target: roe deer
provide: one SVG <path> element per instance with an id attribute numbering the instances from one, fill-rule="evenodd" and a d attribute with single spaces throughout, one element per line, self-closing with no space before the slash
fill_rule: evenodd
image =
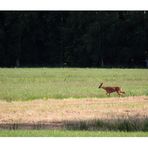
<path id="1" fill-rule="evenodd" d="M 102 89 L 106 90 L 106 95 L 109 95 L 110 97 L 110 93 L 116 92 L 120 97 L 121 94 L 125 94 L 124 90 L 123 92 L 121 88 L 122 87 L 115 86 L 117 87 L 109 87 L 111 86 L 107 87 L 103 87 L 102 85 L 104 84 L 102 82 L 98 88 L 102 88 Z"/>

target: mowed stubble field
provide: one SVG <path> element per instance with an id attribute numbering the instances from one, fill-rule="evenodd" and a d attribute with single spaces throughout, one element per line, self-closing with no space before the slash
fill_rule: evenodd
<path id="1" fill-rule="evenodd" d="M 6 124 L 10 123 L 15 124 L 23 123 L 28 124 L 30 123 L 34 125 L 33 127 L 37 127 L 36 124 L 40 124 L 43 129 L 42 124 L 48 124 L 48 128 L 59 128 L 85 130 L 98 130 L 101 126 L 103 130 L 107 127 L 102 126 L 103 122 L 113 121 L 123 119 L 136 122 L 138 129 L 147 130 L 147 122 L 148 110 L 148 69 L 105 69 L 83 68 L 0 68 L 0 124 Z M 107 98 L 105 91 L 101 89 L 98 89 L 99 83 L 104 82 L 104 86 L 121 86 L 126 93 L 123 97 L 119 98 L 115 93 L 110 95 L 112 96 Z M 139 127 L 141 121 L 145 121 L 142 124 L 143 127 Z M 119 129 L 123 130 L 121 124 Z"/>

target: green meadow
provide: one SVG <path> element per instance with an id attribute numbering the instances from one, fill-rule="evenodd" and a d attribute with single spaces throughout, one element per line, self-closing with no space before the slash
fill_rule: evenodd
<path id="1" fill-rule="evenodd" d="M 148 136 L 148 132 L 128 132 L 112 131 L 86 131 L 64 130 L 4 130 L 0 131 L 0 137 L 146 137 Z"/>
<path id="2" fill-rule="evenodd" d="M 114 69 L 86 68 L 0 68 L 0 100 L 12 101 L 15 100 L 25 100 L 42 99 L 57 98 L 55 99 L 70 98 L 101 98 L 106 97 L 106 93 L 102 89 L 98 89 L 99 83 L 103 82 L 105 86 L 121 86 L 126 93 L 125 97 L 126 96 L 139 96 L 148 95 L 148 69 L 118 69 L 112 68 Z M 110 95 L 115 98 L 118 95 L 114 93 Z"/>

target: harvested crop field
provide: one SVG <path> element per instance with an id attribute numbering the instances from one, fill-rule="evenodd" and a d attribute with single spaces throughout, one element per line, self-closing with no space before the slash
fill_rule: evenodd
<path id="1" fill-rule="evenodd" d="M 141 96 L 137 97 L 133 97 L 115 98 L 103 98 L 99 99 L 99 98 L 67 99 L 60 100 L 54 99 L 43 100 L 21 101 L 11 101 L 13 102 L 0 101 L 0 128 L 3 129 L 64 129 L 62 128 L 71 129 L 101 129 L 107 128 L 103 124 L 111 128 L 111 125 L 107 125 L 106 123 L 110 123 L 115 126 L 115 122 L 119 124 L 121 121 L 125 123 L 125 121 L 130 121 L 128 122 L 135 125 L 131 125 L 138 130 L 142 129 L 147 130 L 148 122 L 148 96 Z"/>

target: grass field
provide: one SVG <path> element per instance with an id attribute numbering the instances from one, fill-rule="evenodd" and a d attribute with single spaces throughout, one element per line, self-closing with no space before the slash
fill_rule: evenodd
<path id="1" fill-rule="evenodd" d="M 148 132 L 130 132 L 108 131 L 85 131 L 65 130 L 67 131 L 63 130 L 9 130 L 11 131 L 6 130 L 2 130 L 1 132 L 0 130 L 0 137 L 148 137 Z"/>
<path id="2" fill-rule="evenodd" d="M 102 98 L 107 96 L 103 90 L 98 89 L 99 82 L 104 82 L 104 85 L 112 85 L 110 86 L 116 85 L 121 86 L 126 92 L 126 96 L 139 96 L 148 95 L 148 69 L 110 69 L 78 68 L 0 68 L 0 100 L 5 100 L 9 101 L 18 100 L 26 100 L 41 99 L 54 98 L 58 99 L 67 98 Z M 118 95 L 112 94 L 112 97 Z"/>
<path id="3" fill-rule="evenodd" d="M 65 130 L 21 130 L 18 128 L 15 131 L 11 130 L 0 130 L 0 136 L 50 136 L 57 137 L 55 136 L 66 137 L 68 136 L 73 137 L 86 137 L 103 136 L 108 137 L 115 136 L 144 136 L 142 137 L 148 136 L 148 87 L 148 69 L 114 69 L 80 68 L 0 68 L 0 124 L 15 123 L 15 128 L 20 123 L 31 123 L 36 124 L 52 122 L 54 121 L 55 126 L 57 123 L 64 124 Z M 119 98 L 116 93 L 110 95 L 112 97 L 107 97 L 103 89 L 98 89 L 99 83 L 104 82 L 104 86 L 121 86 L 126 93 L 123 98 Z M 107 132 L 107 130 L 116 130 L 114 131 Z M 39 129 L 38 128 L 35 124 L 35 129 Z M 105 129 L 106 131 L 100 131 Z M 122 120 L 117 120 L 121 118 Z"/>

